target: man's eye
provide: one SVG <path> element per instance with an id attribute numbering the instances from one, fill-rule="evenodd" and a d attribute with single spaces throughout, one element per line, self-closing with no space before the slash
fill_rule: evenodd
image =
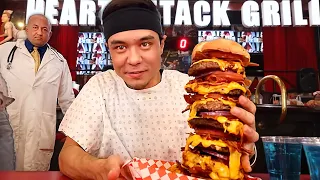
<path id="1" fill-rule="evenodd" d="M 144 42 L 141 44 L 143 47 L 147 47 L 150 46 L 150 43 L 148 42 Z"/>
<path id="2" fill-rule="evenodd" d="M 117 46 L 116 49 L 120 50 L 124 50 L 125 48 L 125 46 L 121 45 L 119 46 Z"/>

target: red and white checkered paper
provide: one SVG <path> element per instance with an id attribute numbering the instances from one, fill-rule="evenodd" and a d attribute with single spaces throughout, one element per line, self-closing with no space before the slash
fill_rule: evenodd
<path id="1" fill-rule="evenodd" d="M 171 172 L 166 169 L 170 168 L 174 163 L 173 162 L 169 162 L 165 161 L 148 159 L 140 158 L 133 158 L 132 160 L 124 165 L 128 167 L 134 180 L 205 180 L 203 179 L 197 178 L 176 173 Z M 258 178 L 256 179 L 260 180 L 262 179 Z"/>
<path id="2" fill-rule="evenodd" d="M 132 160 L 125 165 L 128 166 L 132 176 L 134 180 L 186 180 L 204 180 L 202 179 L 171 172 L 166 169 L 170 168 L 174 163 L 173 162 L 169 162 L 158 160 L 145 159 L 141 158 L 141 159 L 137 158 L 133 158 L 133 160 Z"/>

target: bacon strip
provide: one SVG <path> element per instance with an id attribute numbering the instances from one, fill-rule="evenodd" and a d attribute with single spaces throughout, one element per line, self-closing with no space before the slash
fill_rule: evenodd
<path id="1" fill-rule="evenodd" d="M 249 98 L 250 98 L 252 94 L 250 90 L 248 88 L 245 95 Z"/>
<path id="2" fill-rule="evenodd" d="M 247 154 L 251 154 L 254 153 L 250 150 L 244 148 L 242 143 L 231 141 L 226 141 L 225 143 L 234 148 L 238 150 L 237 151 L 242 152 L 249 153 Z"/>
<path id="3" fill-rule="evenodd" d="M 204 85 L 215 86 L 225 84 L 225 82 L 218 82 L 210 81 L 212 82 L 201 80 L 203 79 L 193 79 L 195 80 L 191 80 L 186 84 L 192 84 L 197 83 L 198 85 L 202 85 L 200 84 Z"/>
<path id="4" fill-rule="evenodd" d="M 196 52 L 193 57 L 192 62 L 193 63 L 198 61 L 202 59 L 209 59 L 213 57 L 230 61 L 238 61 L 240 62 L 242 66 L 247 66 L 249 64 L 248 59 L 240 55 L 224 52 L 216 50 L 205 50 L 207 51 L 200 52 Z"/>
<path id="5" fill-rule="evenodd" d="M 190 110 L 190 105 L 189 105 L 181 112 L 183 113 L 189 110 Z M 192 104 L 191 102 L 190 104 Z M 188 103 L 188 102 L 187 101 L 187 103 Z"/>
<path id="6" fill-rule="evenodd" d="M 250 86 L 252 82 L 252 81 L 246 78 L 244 81 L 244 83 L 246 86 Z"/>
<path id="7" fill-rule="evenodd" d="M 224 100 L 232 101 L 233 102 L 238 103 L 238 98 L 240 97 L 235 96 L 231 96 L 215 93 L 211 93 L 209 94 L 204 95 L 198 94 L 190 94 L 184 95 L 184 97 L 185 101 L 189 104 L 193 104 L 196 100 L 197 101 L 208 98 L 218 99 L 220 98 Z"/>
<path id="8" fill-rule="evenodd" d="M 210 71 L 212 72 L 208 72 L 194 78 L 196 79 L 192 80 L 193 82 L 196 81 L 196 82 L 209 81 L 210 83 L 214 82 L 217 83 L 226 82 L 230 82 L 234 81 L 235 82 L 239 82 L 243 84 L 244 84 L 245 78 L 245 76 L 241 74 L 236 73 L 231 71 Z"/>
<path id="9" fill-rule="evenodd" d="M 218 83 L 221 82 L 232 82 L 230 81 L 239 82 L 243 82 L 244 80 L 244 76 L 240 74 L 234 72 L 228 71 L 225 72 L 221 71 L 214 71 L 209 75 L 205 77 L 205 80 L 208 81 L 213 81 Z"/>

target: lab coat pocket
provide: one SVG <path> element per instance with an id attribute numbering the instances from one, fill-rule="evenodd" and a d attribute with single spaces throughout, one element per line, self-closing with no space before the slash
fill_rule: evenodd
<path id="1" fill-rule="evenodd" d="M 47 83 L 53 84 L 54 85 L 58 85 L 59 83 L 60 78 L 62 73 L 62 70 L 56 67 L 49 67 L 51 68 L 47 68 Z"/>
<path id="2" fill-rule="evenodd" d="M 56 120 L 55 115 L 43 112 L 42 114 L 42 118 L 41 122 L 40 131 L 41 131 L 40 136 L 39 149 L 43 151 L 48 151 L 53 152 L 54 148 L 56 131 Z"/>
<path id="3" fill-rule="evenodd" d="M 48 113 L 43 112 L 42 114 L 42 118 L 41 122 L 40 131 L 39 152 L 37 160 L 34 161 L 35 166 L 34 167 L 36 171 L 48 171 L 50 166 L 50 162 L 53 154 L 55 142 L 56 128 L 56 115 L 55 115 Z"/>

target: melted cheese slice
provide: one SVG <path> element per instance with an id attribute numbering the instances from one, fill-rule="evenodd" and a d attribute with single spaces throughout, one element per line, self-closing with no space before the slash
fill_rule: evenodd
<path id="1" fill-rule="evenodd" d="M 231 108 L 236 106 L 236 103 L 232 101 L 227 100 L 223 100 L 222 98 L 217 99 L 220 101 L 225 105 L 227 105 L 231 107 Z"/>
<path id="2" fill-rule="evenodd" d="M 240 163 L 241 153 L 239 152 L 235 149 L 231 147 L 229 147 L 230 156 L 229 157 L 229 167 L 230 175 L 230 179 L 243 179 L 243 175 L 244 174 L 240 173 L 240 165 L 241 167 Z"/>
<path id="3" fill-rule="evenodd" d="M 198 146 L 201 143 L 202 146 L 206 148 L 211 146 L 212 145 L 216 147 L 218 149 L 222 147 L 227 147 L 227 144 L 225 143 L 221 140 L 209 140 L 203 139 L 200 135 L 194 134 L 196 135 L 193 135 L 189 137 L 188 138 L 186 144 L 186 150 L 188 150 L 190 144 L 191 145 L 194 147 Z"/>
<path id="4" fill-rule="evenodd" d="M 200 84 L 196 83 L 188 84 L 185 85 L 185 89 L 187 88 L 191 88 L 192 91 L 201 94 L 207 94 L 217 92 L 215 93 L 228 94 L 230 91 L 238 89 L 246 93 L 246 91 L 245 87 L 241 86 L 239 83 L 235 82 L 229 82 L 231 83 L 227 83 L 219 85 L 212 86 L 210 85 Z"/>
<path id="5" fill-rule="evenodd" d="M 226 61 L 215 58 L 211 58 L 213 59 L 204 59 L 196 62 L 191 65 L 192 66 L 199 63 L 204 62 L 213 62 L 217 63 L 222 71 L 225 71 L 228 67 L 232 67 L 232 70 L 236 70 L 239 75 L 240 73 L 244 72 L 244 67 L 240 64 L 242 63 L 234 61 L 230 62 Z"/>
<path id="6" fill-rule="evenodd" d="M 229 174 L 229 167 L 226 165 L 220 162 L 218 162 L 212 161 L 210 156 L 204 156 L 206 155 L 201 156 L 197 154 L 195 154 L 189 151 L 185 151 L 183 152 L 184 156 L 184 160 L 183 164 L 188 167 L 191 168 L 195 167 L 194 166 L 199 164 L 202 169 L 205 170 L 207 166 L 208 167 L 212 170 L 212 173 L 209 174 L 213 176 L 216 178 L 216 177 L 229 179 L 230 175 Z"/>
<path id="7" fill-rule="evenodd" d="M 229 119 L 223 116 L 218 116 L 217 119 L 218 122 L 222 124 L 223 124 L 224 130 L 232 134 L 239 135 L 239 134 L 242 135 L 243 123 L 239 121 L 235 120 L 231 121 L 227 120 Z"/>
<path id="8" fill-rule="evenodd" d="M 200 165 L 200 167 L 204 170 L 208 167 L 212 169 L 212 172 L 208 175 L 213 179 L 218 179 L 216 180 L 227 179 L 243 179 L 243 175 L 240 171 L 241 164 L 240 163 L 241 153 L 239 152 L 234 148 L 229 146 L 221 140 L 207 140 L 196 134 L 188 137 L 184 153 L 184 165 L 188 166 L 188 167 L 192 168 L 196 165 Z M 200 142 L 202 146 L 206 148 L 211 146 L 211 145 L 222 147 L 229 147 L 230 156 L 229 157 L 229 167 L 222 163 L 213 161 L 212 160 L 210 156 L 202 155 L 195 154 L 189 151 L 188 150 L 190 144 L 194 147 L 195 147 L 200 144 Z"/>

